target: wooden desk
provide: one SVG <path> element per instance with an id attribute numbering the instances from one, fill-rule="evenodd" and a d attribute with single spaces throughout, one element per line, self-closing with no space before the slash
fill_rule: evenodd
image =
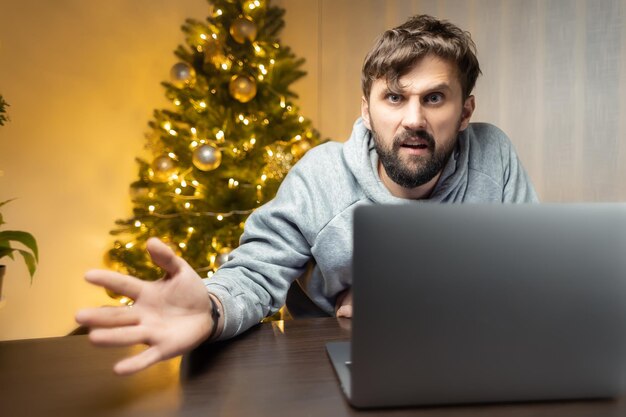
<path id="1" fill-rule="evenodd" d="M 163 363 L 132 377 L 118 377 L 112 374 L 111 368 L 114 361 L 134 349 L 101 349 L 92 347 L 85 336 L 0 342 L 0 415 L 8 417 L 25 416 L 214 416 L 395 416 L 406 415 L 429 416 L 622 416 L 626 415 L 626 397 L 618 400 L 560 402 L 525 404 L 435 407 L 410 409 L 357 411 L 349 406 L 343 396 L 324 348 L 326 341 L 349 339 L 350 321 L 330 318 L 278 322 L 259 325 L 239 338 L 223 343 L 202 346 L 189 355 Z"/>

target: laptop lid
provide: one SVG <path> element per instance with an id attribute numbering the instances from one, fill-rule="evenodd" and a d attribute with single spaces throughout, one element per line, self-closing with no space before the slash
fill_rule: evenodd
<path id="1" fill-rule="evenodd" d="M 376 205 L 356 208 L 354 219 L 354 269 L 353 273 L 354 313 L 352 326 L 350 400 L 356 406 L 365 407 L 610 397 L 622 391 L 626 351 L 626 206 L 618 204 L 536 205 L 447 205 L 426 203 L 417 205 L 390 206 Z"/>

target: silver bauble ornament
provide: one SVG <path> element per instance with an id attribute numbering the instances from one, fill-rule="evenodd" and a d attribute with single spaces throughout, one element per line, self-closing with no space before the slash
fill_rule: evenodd
<path id="1" fill-rule="evenodd" d="M 190 85 L 194 83 L 196 75 L 195 70 L 188 64 L 184 62 L 180 62 L 173 65 L 170 71 L 170 76 L 173 84 L 179 87 L 183 87 L 186 85 Z"/>
<path id="2" fill-rule="evenodd" d="M 221 152 L 219 149 L 207 144 L 205 144 L 200 146 L 194 150 L 193 155 L 192 161 L 195 167 L 203 171 L 210 171 L 216 169 L 220 165 L 222 157 Z"/>
<path id="3" fill-rule="evenodd" d="M 256 39 L 257 33 L 257 27 L 250 17 L 241 16 L 234 20 L 229 30 L 231 35 L 235 41 L 241 44 L 245 43 L 246 40 L 253 41 Z"/>
<path id="4" fill-rule="evenodd" d="M 158 182 L 163 182 L 168 181 L 170 176 L 176 171 L 176 166 L 174 161 L 167 155 L 162 155 L 154 159 L 151 165 L 152 171 L 152 179 Z"/>
<path id="5" fill-rule="evenodd" d="M 231 79 L 229 85 L 229 91 L 232 97 L 241 102 L 244 103 L 248 102 L 253 99 L 256 95 L 257 91 L 257 87 L 254 78 L 248 76 L 238 75 L 234 75 Z"/>

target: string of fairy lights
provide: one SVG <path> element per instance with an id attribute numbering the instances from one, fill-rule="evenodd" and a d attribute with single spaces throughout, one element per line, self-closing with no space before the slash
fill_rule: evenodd
<path id="1" fill-rule="evenodd" d="M 160 141 L 155 149 L 161 149 L 147 166 L 147 178 L 140 185 L 131 187 L 134 201 L 147 202 L 146 207 L 135 210 L 135 217 L 124 223 L 126 227 L 123 231 L 139 236 L 141 241 L 154 234 L 154 222 L 181 219 L 211 219 L 237 230 L 222 235 L 228 237 L 226 242 L 214 236 L 204 260 L 193 265 L 197 272 L 209 277 L 227 260 L 242 230 L 245 218 L 270 197 L 265 191 L 268 181 L 272 181 L 271 193 L 297 160 L 301 158 L 319 139 L 307 120 L 297 112 L 285 95 L 273 90 L 271 82 L 281 48 L 278 43 L 257 39 L 258 31 L 254 13 L 261 12 L 266 2 L 259 0 L 247 0 L 242 3 L 242 13 L 229 20 L 229 26 L 223 25 L 218 21 L 234 11 L 211 6 L 207 22 L 188 20 L 185 26 L 187 43 L 195 54 L 201 56 L 205 65 L 217 72 L 216 78 L 228 80 L 227 91 L 230 98 L 241 104 L 249 103 L 256 98 L 259 91 L 259 83 L 263 84 L 264 98 L 268 107 L 276 106 L 284 116 L 294 120 L 291 134 L 285 139 L 259 141 L 258 131 L 269 131 L 270 125 L 278 122 L 258 110 L 237 112 L 221 125 L 207 126 L 208 115 L 212 109 L 212 102 L 224 97 L 220 86 L 210 86 L 207 77 L 198 75 L 188 59 L 175 63 L 170 70 L 170 86 L 167 95 L 173 105 L 174 112 L 156 112 L 153 137 Z M 247 190 L 255 201 L 245 207 L 207 208 L 206 200 L 215 195 L 217 183 L 205 184 L 205 174 L 220 169 L 226 156 L 236 164 L 244 164 L 249 155 L 262 156 L 262 166 L 252 178 L 248 171 L 229 170 L 223 185 L 226 190 Z M 205 233 L 198 227 L 189 224 L 183 233 L 177 233 L 176 237 L 159 236 L 182 256 L 196 233 Z M 136 248 L 138 239 L 127 241 L 117 240 L 108 255 L 120 262 L 124 262 L 122 251 L 131 251 Z M 252 59 L 238 58 L 226 47 L 228 36 L 239 45 L 251 45 Z"/>

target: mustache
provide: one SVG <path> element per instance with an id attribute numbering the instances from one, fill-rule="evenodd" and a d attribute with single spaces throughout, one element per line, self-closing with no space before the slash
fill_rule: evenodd
<path id="1" fill-rule="evenodd" d="M 424 130 L 406 130 L 395 137 L 393 144 L 394 148 L 399 147 L 405 142 L 410 140 L 414 140 L 415 138 L 419 138 L 427 142 L 428 148 L 433 149 L 435 145 L 434 137 Z"/>

